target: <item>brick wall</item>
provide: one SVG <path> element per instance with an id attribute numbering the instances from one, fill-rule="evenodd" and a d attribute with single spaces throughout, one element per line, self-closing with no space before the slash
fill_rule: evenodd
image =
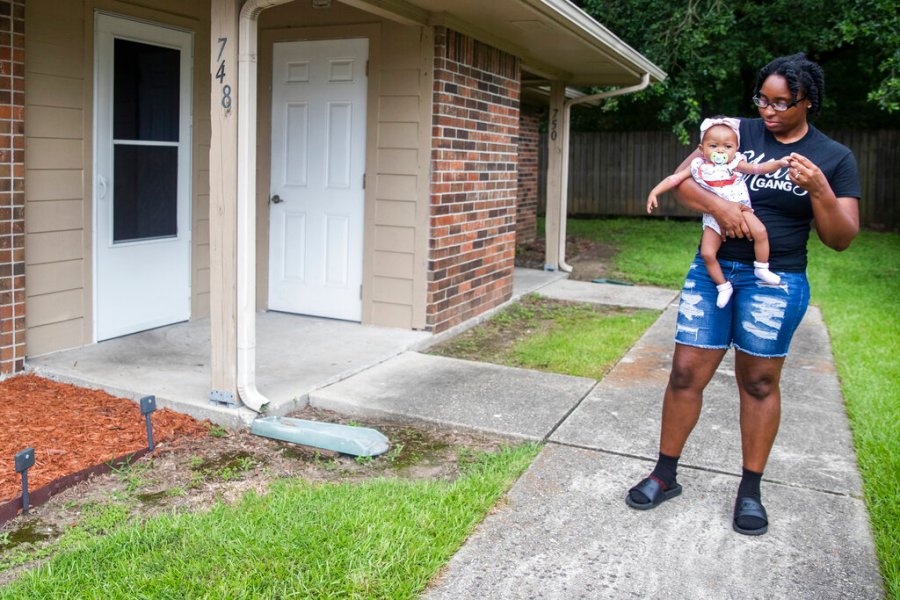
<path id="1" fill-rule="evenodd" d="M 521 244 L 531 242 L 535 240 L 537 233 L 538 179 L 538 164 L 540 139 L 539 126 L 541 115 L 541 111 L 523 106 L 521 111 L 519 123 L 518 152 L 518 186 L 516 220 L 516 243 Z"/>
<path id="2" fill-rule="evenodd" d="M 507 300 L 512 292 L 514 263 L 517 180 L 517 143 L 519 124 L 520 66 L 517 58 L 449 29 L 438 27 L 435 31 L 434 109 L 433 118 L 431 203 L 426 324 L 435 332 L 443 331 Z"/>
<path id="3" fill-rule="evenodd" d="M 24 177 L 24 24 L 25 0 L 0 1 L 0 374 L 21 370 L 24 366 L 25 348 Z"/>

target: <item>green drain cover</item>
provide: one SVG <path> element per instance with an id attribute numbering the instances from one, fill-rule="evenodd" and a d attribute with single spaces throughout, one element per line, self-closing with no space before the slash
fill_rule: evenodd
<path id="1" fill-rule="evenodd" d="M 277 416 L 269 416 L 255 419 L 251 426 L 251 433 L 261 436 L 298 444 L 325 449 L 355 456 L 377 456 L 389 450 L 389 439 L 375 429 Z"/>

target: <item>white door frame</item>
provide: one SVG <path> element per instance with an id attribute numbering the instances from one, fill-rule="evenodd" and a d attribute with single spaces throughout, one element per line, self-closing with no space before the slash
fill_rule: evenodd
<path id="1" fill-rule="evenodd" d="M 93 277 L 93 325 L 92 342 L 189 319 L 191 308 L 191 251 L 192 158 L 193 36 L 191 32 L 160 24 L 141 21 L 97 11 L 95 15 L 94 77 L 93 209 L 92 261 Z M 177 175 L 176 236 L 169 238 L 140 240 L 113 244 L 111 211 L 109 207 L 114 187 L 112 176 L 114 143 L 113 136 L 113 120 L 114 48 L 115 38 L 180 50 L 179 136 L 178 141 Z M 183 247 L 185 264 L 173 268 L 173 285 L 185 302 L 165 316 L 135 322 L 132 331 L 102 330 L 101 317 L 104 310 L 113 310 L 108 306 L 102 306 L 101 291 L 102 252 L 110 250 L 114 247 L 148 251 L 154 245 L 176 244 Z M 145 145 L 167 145 L 148 141 Z"/>

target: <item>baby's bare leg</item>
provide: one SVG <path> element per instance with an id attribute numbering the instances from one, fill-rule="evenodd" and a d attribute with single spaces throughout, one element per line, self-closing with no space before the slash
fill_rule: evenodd
<path id="1" fill-rule="evenodd" d="M 752 212 L 743 212 L 742 214 L 747 225 L 753 235 L 755 260 L 754 265 L 754 272 L 755 276 L 767 283 L 774 284 L 780 284 L 780 277 L 769 270 L 769 263 L 768 263 L 770 248 L 766 229 L 762 222 Z"/>
<path id="2" fill-rule="evenodd" d="M 762 263 L 767 263 L 769 258 L 769 250 L 770 252 L 768 237 L 766 228 L 756 215 L 751 212 L 746 211 L 741 213 L 745 222 L 750 230 L 753 239 L 755 260 Z"/>
<path id="3" fill-rule="evenodd" d="M 722 269 L 716 258 L 717 253 L 722 244 L 721 237 L 712 228 L 705 227 L 702 234 L 700 248 L 700 254 L 706 266 L 708 272 L 712 280 L 718 285 L 726 282 Z"/>
<path id="4" fill-rule="evenodd" d="M 733 292 L 733 288 L 730 282 L 726 280 L 723 272 L 716 258 L 717 251 L 721 246 L 721 237 L 713 229 L 705 227 L 701 238 L 700 253 L 709 274 L 716 286 L 718 292 L 716 304 L 720 308 L 726 306 Z"/>

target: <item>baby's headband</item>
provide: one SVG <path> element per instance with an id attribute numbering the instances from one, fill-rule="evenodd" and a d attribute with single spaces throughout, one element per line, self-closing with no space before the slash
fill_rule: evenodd
<path id="1" fill-rule="evenodd" d="M 706 131 L 710 128 L 716 125 L 724 125 L 733 130 L 737 137 L 738 146 L 740 146 L 740 134 L 739 130 L 740 126 L 740 122 L 737 118 L 723 117 L 718 117 L 714 118 L 708 118 L 703 120 L 700 126 L 700 135 L 701 144 Z"/>

